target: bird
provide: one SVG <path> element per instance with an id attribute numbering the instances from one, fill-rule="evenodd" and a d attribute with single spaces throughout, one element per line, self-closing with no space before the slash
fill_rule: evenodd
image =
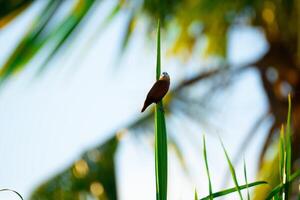
<path id="1" fill-rule="evenodd" d="M 167 72 L 163 72 L 160 77 L 159 80 L 156 81 L 148 93 L 142 109 L 141 112 L 144 112 L 147 107 L 153 103 L 157 103 L 156 104 L 165 96 L 169 89 L 170 83 L 170 78 Z"/>

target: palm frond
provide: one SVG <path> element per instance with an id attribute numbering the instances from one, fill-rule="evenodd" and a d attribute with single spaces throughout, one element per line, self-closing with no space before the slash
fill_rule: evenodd
<path id="1" fill-rule="evenodd" d="M 48 1 L 44 8 L 36 19 L 31 28 L 18 45 L 13 53 L 4 64 L 1 69 L 0 74 L 0 81 L 1 83 L 5 81 L 12 75 L 17 72 L 21 70 L 46 46 L 50 44 L 52 47 L 50 51 L 48 51 L 45 59 L 43 63 L 40 67 L 40 72 L 47 68 L 46 67 L 48 63 L 58 52 L 64 46 L 66 42 L 85 16 L 86 16 L 94 4 L 95 4 L 99 1 L 87 0 L 78 0 L 71 11 L 64 19 L 64 20 L 55 26 L 50 28 L 49 26 L 52 18 L 56 15 L 60 7 L 63 5 L 64 1 L 56 0 Z"/>
<path id="2" fill-rule="evenodd" d="M 1 1 L 0 4 L 0 29 L 3 28 L 7 25 L 26 9 L 32 2 L 34 0 L 26 0 L 16 1 L 8 0 L 6 1 Z"/>

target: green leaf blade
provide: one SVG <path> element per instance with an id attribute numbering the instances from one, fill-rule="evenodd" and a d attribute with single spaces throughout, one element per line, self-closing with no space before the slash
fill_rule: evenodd
<path id="1" fill-rule="evenodd" d="M 286 180 L 291 180 L 290 179 L 291 171 L 291 164 L 292 160 L 291 159 L 292 155 L 291 141 L 291 96 L 289 93 L 288 98 L 288 112 L 286 125 L 285 144 L 285 173 L 284 175 Z M 285 183 L 284 192 L 284 199 L 287 200 L 288 200 L 289 196 L 289 183 L 288 181 Z"/>
<path id="2" fill-rule="evenodd" d="M 235 169 L 234 168 L 232 162 L 231 162 L 227 152 L 222 141 L 221 140 L 222 139 L 220 139 L 223 150 L 225 154 L 227 162 L 228 162 L 229 168 L 234 182 L 236 189 L 238 192 L 240 199 L 243 200 L 243 199 L 240 189 L 236 175 Z"/>
<path id="3" fill-rule="evenodd" d="M 210 200 L 214 199 L 213 198 L 212 193 L 212 187 L 210 175 L 209 170 L 208 164 L 207 153 L 206 146 L 205 135 L 203 135 L 203 152 L 205 164 L 206 171 L 208 179 L 209 187 L 209 192 Z"/>
<path id="4" fill-rule="evenodd" d="M 247 188 L 247 185 L 241 185 L 240 187 L 239 185 L 239 190 L 235 187 L 233 187 L 228 189 L 213 193 L 212 196 L 215 198 L 227 195 L 231 193 L 233 193 L 237 191 L 242 190 Z M 253 182 L 248 184 L 248 188 L 260 185 L 267 184 L 267 182 L 263 181 L 255 181 L 257 182 Z M 209 200 L 210 196 L 206 196 L 206 197 L 199 199 L 202 200 Z"/>
<path id="5" fill-rule="evenodd" d="M 157 60 L 156 67 L 157 65 L 156 72 L 156 80 L 159 80 L 161 72 L 161 54 L 160 39 L 160 21 L 158 21 L 157 34 Z"/>
<path id="6" fill-rule="evenodd" d="M 244 160 L 244 176 L 246 185 L 247 189 L 246 187 L 247 191 L 247 200 L 250 200 L 250 196 L 248 184 L 247 173 L 247 171 L 245 159 Z"/>
<path id="7" fill-rule="evenodd" d="M 159 200 L 166 200 L 167 198 L 167 186 L 168 170 L 168 166 L 167 143 L 167 135 L 165 119 L 164 114 L 164 110 L 162 101 L 160 101 L 160 102 L 156 104 L 155 113 L 155 161 L 156 183 L 156 199 Z M 160 75 L 160 67 L 161 69 L 160 62 L 160 26 L 158 22 L 157 44 L 157 57 L 156 74 L 156 78 L 158 79 Z"/>
<path id="8" fill-rule="evenodd" d="M 280 184 L 273 188 L 272 190 L 267 197 L 266 200 L 272 200 L 273 196 L 274 197 L 282 191 L 286 186 L 286 184 L 284 184 L 280 183 Z M 300 177 L 300 169 L 298 170 L 290 176 L 290 181 L 289 179 L 288 184 L 290 184 L 296 179 Z"/>

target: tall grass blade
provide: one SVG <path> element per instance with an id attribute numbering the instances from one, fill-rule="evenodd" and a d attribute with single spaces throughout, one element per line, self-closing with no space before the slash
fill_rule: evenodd
<path id="1" fill-rule="evenodd" d="M 282 125 L 281 128 L 280 133 L 279 154 L 279 170 L 280 180 L 282 184 L 284 180 L 283 179 L 285 164 L 285 142 L 284 129 L 284 125 Z"/>
<path id="2" fill-rule="evenodd" d="M 244 175 L 245 181 L 247 188 L 247 200 L 250 200 L 250 196 L 248 184 L 247 174 L 246 163 L 244 158 L 244 164 L 243 162 L 244 168 Z"/>
<path id="3" fill-rule="evenodd" d="M 252 187 L 264 184 L 267 184 L 267 182 L 263 181 L 257 181 L 255 182 L 249 183 L 247 187 L 246 183 L 245 185 L 241 185 L 239 186 L 239 190 L 235 187 L 230 188 L 228 189 L 213 193 L 212 196 L 215 198 L 227 195 L 231 193 L 233 193 L 237 191 Z M 201 200 L 210 200 L 210 196 L 209 195 L 205 197 L 200 199 Z"/>
<path id="4" fill-rule="evenodd" d="M 208 179 L 209 187 L 209 194 L 210 200 L 214 199 L 213 198 L 212 193 L 212 187 L 210 175 L 209 170 L 207 156 L 206 143 L 205 139 L 205 135 L 203 135 L 203 153 L 205 164 L 206 171 Z"/>
<path id="5" fill-rule="evenodd" d="M 280 135 L 280 139 L 279 156 L 279 168 L 280 182 L 283 186 L 284 185 L 287 183 L 286 168 L 286 145 L 284 129 L 284 125 L 281 126 Z M 282 190 L 276 195 L 278 198 L 282 198 L 278 196 L 281 196 L 284 198 L 284 192 Z"/>
<path id="6" fill-rule="evenodd" d="M 160 21 L 158 21 L 157 36 L 157 57 L 156 62 L 157 60 L 156 64 L 157 68 L 156 66 L 156 80 L 159 80 L 161 73 L 161 54 L 160 39 Z"/>
<path id="7" fill-rule="evenodd" d="M 270 200 L 281 191 L 286 187 L 286 184 L 282 184 L 282 183 L 273 188 L 267 197 L 266 200 Z M 287 184 L 291 184 L 294 180 L 300 177 L 300 169 L 298 170 L 290 176 L 290 179 Z"/>
<path id="8" fill-rule="evenodd" d="M 288 111 L 286 128 L 285 139 L 285 173 L 284 175 L 286 180 L 288 180 L 290 179 L 291 169 L 291 156 L 292 158 L 291 151 L 291 96 L 289 93 L 288 98 Z M 287 182 L 285 183 L 284 194 L 284 199 L 287 200 L 288 200 L 289 192 L 289 182 Z"/>
<path id="9" fill-rule="evenodd" d="M 155 160 L 156 182 L 156 199 L 159 200 L 166 200 L 167 198 L 167 182 L 168 172 L 167 168 L 168 164 L 167 147 L 167 134 L 164 114 L 162 101 L 161 101 L 156 105 L 155 112 Z M 158 21 L 157 40 L 157 57 L 156 74 L 156 78 L 158 81 L 160 74 L 161 69 L 160 62 L 160 25 Z"/>
<path id="10" fill-rule="evenodd" d="M 238 192 L 240 199 L 243 200 L 242 193 L 241 195 L 240 187 L 238 183 L 237 176 L 236 178 L 236 173 L 231 161 L 230 160 L 230 159 L 227 152 L 221 139 L 220 139 L 222 147 L 226 157 L 229 167 L 233 180 L 234 181 L 235 187 Z"/>

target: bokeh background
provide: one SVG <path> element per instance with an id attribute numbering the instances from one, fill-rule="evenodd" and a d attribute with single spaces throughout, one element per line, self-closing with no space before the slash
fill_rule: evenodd
<path id="1" fill-rule="evenodd" d="M 120 199 L 125 200 L 144 199 L 155 200 L 155 183 L 153 137 L 153 110 L 149 107 L 146 113 L 139 113 L 145 97 L 155 78 L 156 46 L 156 26 L 159 18 L 162 25 L 162 69 L 171 75 L 171 90 L 165 99 L 169 145 L 169 199 L 192 199 L 196 187 L 200 197 L 208 193 L 207 182 L 202 154 L 202 134 L 207 136 L 208 157 L 214 191 L 232 185 L 225 157 L 218 139 L 220 135 L 237 169 L 238 176 L 243 177 L 243 161 L 245 157 L 250 181 L 266 180 L 272 185 L 278 185 L 277 152 L 278 129 L 286 119 L 288 92 L 293 94 L 293 169 L 299 168 L 300 148 L 299 100 L 300 84 L 300 3 L 296 0 L 244 0 L 232 1 L 210 0 L 159 0 L 64 0 L 6 0 L 0 2 L 0 157 L 0 188 L 10 188 L 18 191 L 27 199 Z M 262 199 L 271 187 L 259 187 L 252 191 L 252 199 Z M 18 199 L 14 194 L 2 192 L 0 199 Z M 227 199 L 236 199 L 234 194 Z M 294 191 L 298 191 L 297 182 Z"/>

